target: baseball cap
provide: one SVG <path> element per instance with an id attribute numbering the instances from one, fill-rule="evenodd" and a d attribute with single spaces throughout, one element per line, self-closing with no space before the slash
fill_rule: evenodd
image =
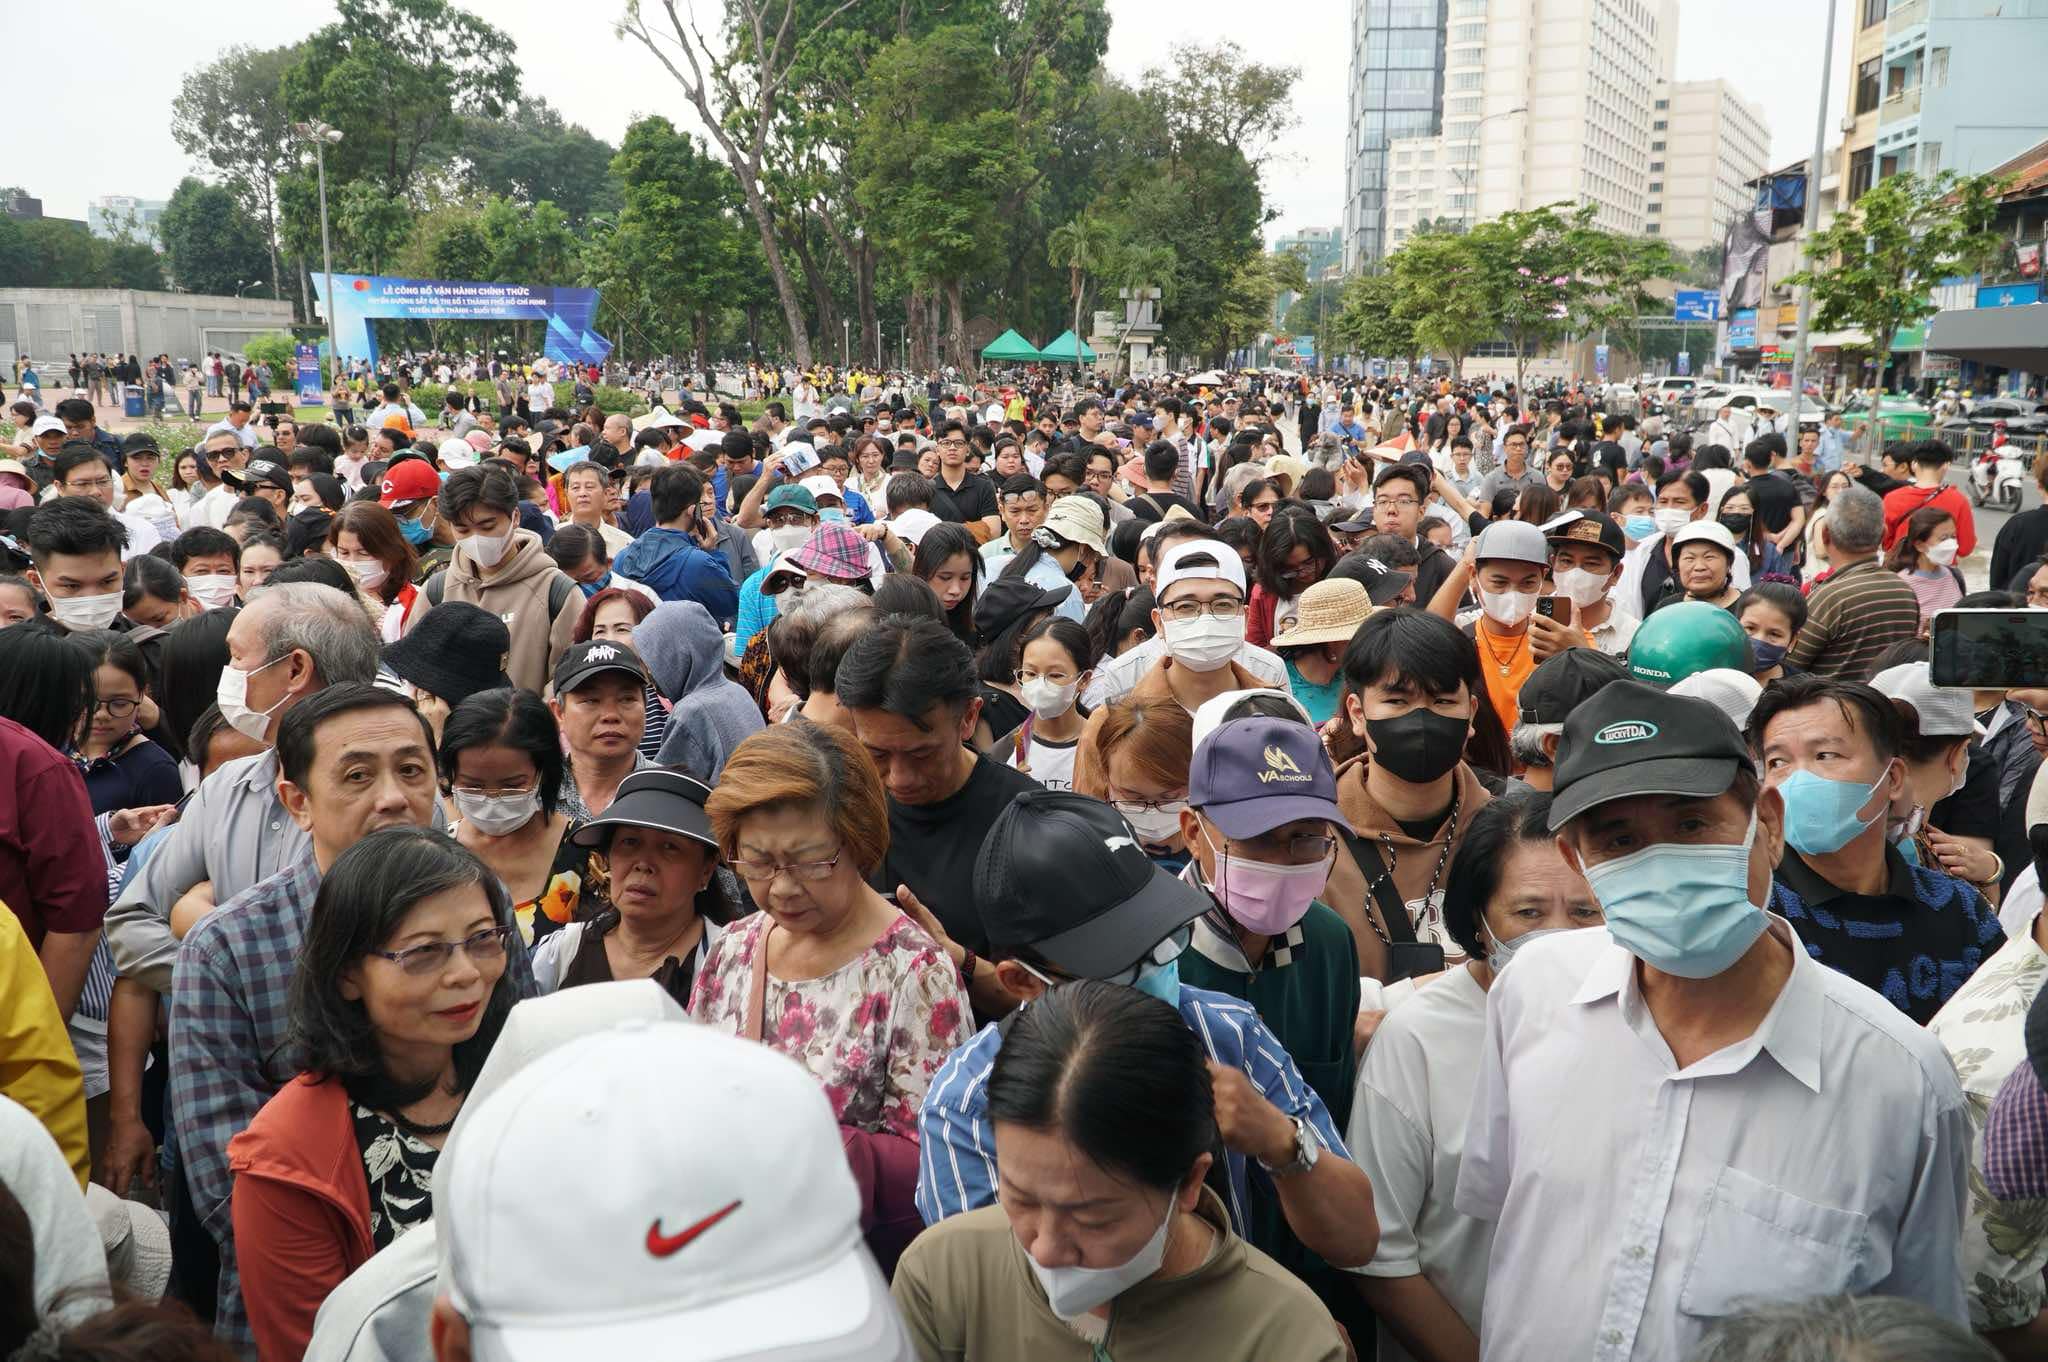
<path id="1" fill-rule="evenodd" d="M 387 508 L 401 508 L 437 495 L 441 486 L 437 471 L 423 459 L 408 459 L 388 466 L 379 483 L 379 502 Z"/>
<path id="2" fill-rule="evenodd" d="M 1554 775 L 1554 794 L 1548 822 L 1553 832 L 1585 810 L 1616 799 L 1648 795 L 1711 797 L 1727 790 L 1737 774 L 1752 759 L 1742 737 L 1729 717 L 1707 700 L 1681 696 L 1631 679 L 1616 681 L 1600 689 L 1566 719 Z"/>
<path id="3" fill-rule="evenodd" d="M 251 490 L 258 485 L 266 484 L 289 494 L 293 488 L 289 472 L 284 466 L 268 459 L 255 459 L 239 470 L 231 469 L 222 470 L 222 478 L 231 485 Z"/>
<path id="4" fill-rule="evenodd" d="M 975 897 L 992 954 L 1003 957 L 1026 945 L 1063 973 L 1079 978 L 1106 978 L 1143 961 L 1154 947 L 1211 907 L 1207 894 L 1154 865 L 1123 816 L 1103 801 L 1066 791 L 1032 789 L 1016 796 L 995 820 L 981 846 L 974 868 Z"/>
<path id="5" fill-rule="evenodd" d="M 579 825 L 570 838 L 581 847 L 605 845 L 613 828 L 624 826 L 653 828 L 671 832 L 714 848 L 718 845 L 705 810 L 711 787 L 683 772 L 659 767 L 634 771 L 623 780 L 606 812 Z"/>
<path id="6" fill-rule="evenodd" d="M 1533 724 L 1562 724 L 1572 711 L 1606 685 L 1629 676 L 1626 667 L 1615 659 L 1594 649 L 1574 647 L 1557 652 L 1533 669 L 1519 692 L 1519 722 Z"/>
<path id="7" fill-rule="evenodd" d="M 1092 498 L 1076 494 L 1062 497 L 1055 501 L 1041 525 L 1068 543 L 1079 543 L 1101 554 L 1108 554 L 1105 536 L 1106 523 L 1103 511 Z"/>
<path id="8" fill-rule="evenodd" d="M 1672 536 L 1671 545 L 1674 553 L 1681 547 L 1689 542 L 1705 541 L 1713 544 L 1727 552 L 1732 562 L 1737 552 L 1736 542 L 1727 527 L 1714 520 L 1691 521 Z"/>
<path id="9" fill-rule="evenodd" d="M 1745 729 L 1763 688 L 1749 673 L 1730 668 L 1711 668 L 1694 672 L 1673 684 L 1667 693 L 1706 700 L 1727 715 L 1739 729 Z"/>
<path id="10" fill-rule="evenodd" d="M 821 504 L 824 499 L 829 497 L 836 503 L 843 505 L 845 500 L 844 494 L 840 487 L 831 477 L 821 474 L 801 480 L 800 487 L 811 495 L 815 503 Z"/>
<path id="11" fill-rule="evenodd" d="M 1339 561 L 1344 575 L 1357 577 L 1365 585 L 1373 607 L 1389 605 L 1415 578 L 1414 572 L 1394 567 L 1376 557 L 1352 554 Z"/>
<path id="12" fill-rule="evenodd" d="M 912 507 L 885 522 L 898 538 L 911 545 L 915 546 L 930 529 L 944 522 L 936 515 L 923 507 Z"/>
<path id="13" fill-rule="evenodd" d="M 592 1357 L 660 1357 L 669 1362 L 731 1362 L 740 1358 L 818 1359 L 910 1357 L 888 1289 L 861 1239 L 861 1201 L 829 1102 L 810 1072 L 770 1048 L 688 1023 L 635 1021 L 575 1040 L 533 1061 L 468 1113 L 445 1188 L 437 1177 L 435 1223 L 447 1242 L 447 1286 L 480 1362 L 553 1362 Z M 519 1191 L 517 1169 L 553 1166 L 545 1192 Z M 559 1160 L 569 1148 L 604 1150 L 604 1157 Z"/>
<path id="14" fill-rule="evenodd" d="M 124 457 L 134 454 L 144 454 L 161 455 L 160 447 L 155 437 L 146 431 L 138 431 L 129 433 L 122 441 L 121 450 Z"/>
<path id="15" fill-rule="evenodd" d="M 455 469 L 471 467 L 479 462 L 479 453 L 465 438 L 451 437 L 441 441 L 437 449 L 438 456 L 445 467 Z"/>
<path id="16" fill-rule="evenodd" d="M 1243 563 L 1235 549 L 1219 540 L 1203 538 L 1183 540 L 1168 549 L 1156 565 L 1154 598 L 1161 600 L 1172 585 L 1185 580 L 1218 580 L 1234 585 L 1242 594 L 1246 588 Z M 1186 560 L 1199 557 L 1207 558 L 1207 562 L 1193 563 Z"/>
<path id="17" fill-rule="evenodd" d="M 1983 727 L 1976 721 L 1972 705 L 1973 693 L 1969 690 L 1933 686 L 1930 665 L 1926 660 L 1898 664 L 1876 674 L 1869 683 L 1887 698 L 1911 708 L 1917 714 L 1919 733 L 1926 737 L 1957 737 L 1983 733 Z"/>
<path id="18" fill-rule="evenodd" d="M 571 693 L 592 677 L 604 672 L 618 672 L 628 674 L 644 685 L 647 679 L 643 664 L 632 649 L 609 641 L 589 641 L 569 646 L 556 663 L 553 675 L 553 689 L 558 696 Z"/>
<path id="19" fill-rule="evenodd" d="M 1019 576 L 990 581 L 974 602 L 972 613 L 976 630 L 986 639 L 994 639 L 1021 619 L 1038 611 L 1051 610 L 1068 598 L 1075 588 L 1069 583 L 1048 590 Z"/>
<path id="20" fill-rule="evenodd" d="M 1542 566 L 1548 566 L 1549 554 L 1544 532 L 1537 526 L 1517 519 L 1491 522 L 1477 537 L 1474 546 L 1474 561 L 1496 560 L 1517 561 Z"/>
<path id="21" fill-rule="evenodd" d="M 1603 548 L 1618 560 L 1625 555 L 1627 548 L 1626 537 L 1621 527 L 1604 512 L 1572 509 L 1551 520 L 1539 527 L 1550 544 L 1582 543 Z"/>
<path id="22" fill-rule="evenodd" d="M 1190 766 L 1188 803 L 1232 839 L 1255 837 L 1287 823 L 1303 819 L 1324 819 L 1347 829 L 1350 823 L 1336 802 L 1335 774 L 1316 730 L 1299 722 L 1263 717 L 1249 717 L 1224 723 L 1195 747 Z"/>
<path id="23" fill-rule="evenodd" d="M 763 513 L 786 507 L 794 507 L 811 516 L 817 516 L 818 506 L 812 493 L 804 486 L 785 483 L 778 485 L 768 493 L 763 505 Z"/>
<path id="24" fill-rule="evenodd" d="M 53 416 L 46 414 L 37 418 L 31 428 L 31 436 L 39 436 L 46 433 L 54 433 L 63 434 L 68 433 L 68 429 L 63 421 Z"/>

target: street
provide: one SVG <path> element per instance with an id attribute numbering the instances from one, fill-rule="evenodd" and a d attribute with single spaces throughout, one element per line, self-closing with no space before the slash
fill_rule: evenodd
<path id="1" fill-rule="evenodd" d="M 1973 507 L 1972 511 L 1976 532 L 1976 551 L 1968 558 L 1957 562 L 1971 590 L 1999 589 L 2003 584 L 1989 583 L 1988 576 L 1991 554 L 1999 531 L 2011 517 L 2007 512 L 1990 507 Z M 2041 505 L 2041 495 L 2030 477 L 2022 490 L 2021 511 L 2029 510 Z M 1970 493 L 1967 469 L 1960 464 L 1951 468 L 1948 481 L 1959 488 L 1967 499 Z"/>

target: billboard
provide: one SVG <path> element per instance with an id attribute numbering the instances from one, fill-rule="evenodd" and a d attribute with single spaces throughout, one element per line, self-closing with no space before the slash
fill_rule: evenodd
<path id="1" fill-rule="evenodd" d="M 295 372 L 297 396 L 300 404 L 317 405 L 324 400 L 318 347 L 308 344 L 300 344 L 295 347 Z"/>
<path id="2" fill-rule="evenodd" d="M 545 325 L 543 350 L 548 359 L 566 363 L 602 363 L 612 347 L 610 341 L 592 330 L 600 298 L 596 289 L 465 281 L 427 280 L 337 273 L 332 276 L 335 296 L 331 303 L 325 296 L 325 275 L 316 272 L 311 282 L 324 310 L 331 316 L 337 352 L 344 359 L 378 357 L 371 320 L 386 319 L 542 321 Z"/>
<path id="3" fill-rule="evenodd" d="M 1681 289 L 1676 291 L 1674 299 L 1674 320 L 1685 322 L 1713 322 L 1720 319 L 1720 295 L 1713 290 Z"/>
<path id="4" fill-rule="evenodd" d="M 1757 314 L 1754 308 L 1737 309 L 1730 317 L 1727 330 L 1727 342 L 1730 349 L 1741 351 L 1757 349 Z"/>
<path id="5" fill-rule="evenodd" d="M 1606 345 L 1602 344 L 1595 346 L 1594 358 L 1595 372 L 1598 377 L 1604 379 L 1608 376 L 1609 370 L 1610 348 Z"/>

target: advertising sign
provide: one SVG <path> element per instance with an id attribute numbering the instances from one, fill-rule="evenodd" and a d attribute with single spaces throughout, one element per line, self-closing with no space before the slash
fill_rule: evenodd
<path id="1" fill-rule="evenodd" d="M 324 400 L 318 349 L 314 345 L 298 344 L 294 349 L 295 361 L 296 388 L 299 402 L 303 405 L 318 405 Z"/>
<path id="2" fill-rule="evenodd" d="M 1679 351 L 1675 358 L 1675 375 L 1682 377 L 1689 376 L 1691 371 L 1690 353 L 1686 351 Z"/>
<path id="3" fill-rule="evenodd" d="M 1595 372 L 1598 377 L 1605 379 L 1609 372 L 1610 347 L 1605 344 L 1595 345 L 1594 358 Z"/>
<path id="4" fill-rule="evenodd" d="M 1681 289 L 1676 291 L 1674 298 L 1674 319 L 1683 322 L 1712 322 L 1720 319 L 1720 294 L 1712 290 Z"/>
<path id="5" fill-rule="evenodd" d="M 1731 315 L 1728 325 L 1728 344 L 1730 349 L 1740 351 L 1757 349 L 1757 333 L 1756 310 L 1752 308 L 1738 309 Z"/>
<path id="6" fill-rule="evenodd" d="M 603 363 L 613 344 L 592 329 L 600 300 L 596 289 L 463 281 L 426 280 L 336 273 L 333 277 L 335 299 L 324 297 L 325 274 L 316 272 L 312 281 L 324 311 L 331 315 L 336 347 L 341 357 L 377 359 L 372 319 L 521 320 L 545 323 L 543 351 L 548 359 L 567 364 Z"/>
<path id="7" fill-rule="evenodd" d="M 1981 308 L 2024 306 L 2042 302 L 2042 284 L 2038 282 L 2025 282 L 1981 287 L 1977 290 L 1976 307 Z"/>

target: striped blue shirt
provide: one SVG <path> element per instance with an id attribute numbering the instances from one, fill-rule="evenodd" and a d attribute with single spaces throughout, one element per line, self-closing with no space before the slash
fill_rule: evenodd
<path id="1" fill-rule="evenodd" d="M 915 1195 L 916 1207 L 927 1224 L 995 1203 L 996 1163 L 992 1131 L 986 1112 L 986 1084 L 1002 1041 L 997 1026 L 991 1023 L 949 1056 L 929 1087 L 920 1112 L 920 1173 Z M 1180 990 L 1178 1010 L 1215 1062 L 1242 1070 L 1261 1095 L 1290 1117 L 1300 1117 L 1313 1126 L 1331 1155 L 1351 1157 L 1324 1104 L 1300 1074 L 1294 1062 L 1249 1004 L 1228 995 L 1183 985 Z M 1244 1233 L 1253 1165 L 1240 1153 L 1228 1150 L 1229 1208 L 1234 1228 Z"/>

